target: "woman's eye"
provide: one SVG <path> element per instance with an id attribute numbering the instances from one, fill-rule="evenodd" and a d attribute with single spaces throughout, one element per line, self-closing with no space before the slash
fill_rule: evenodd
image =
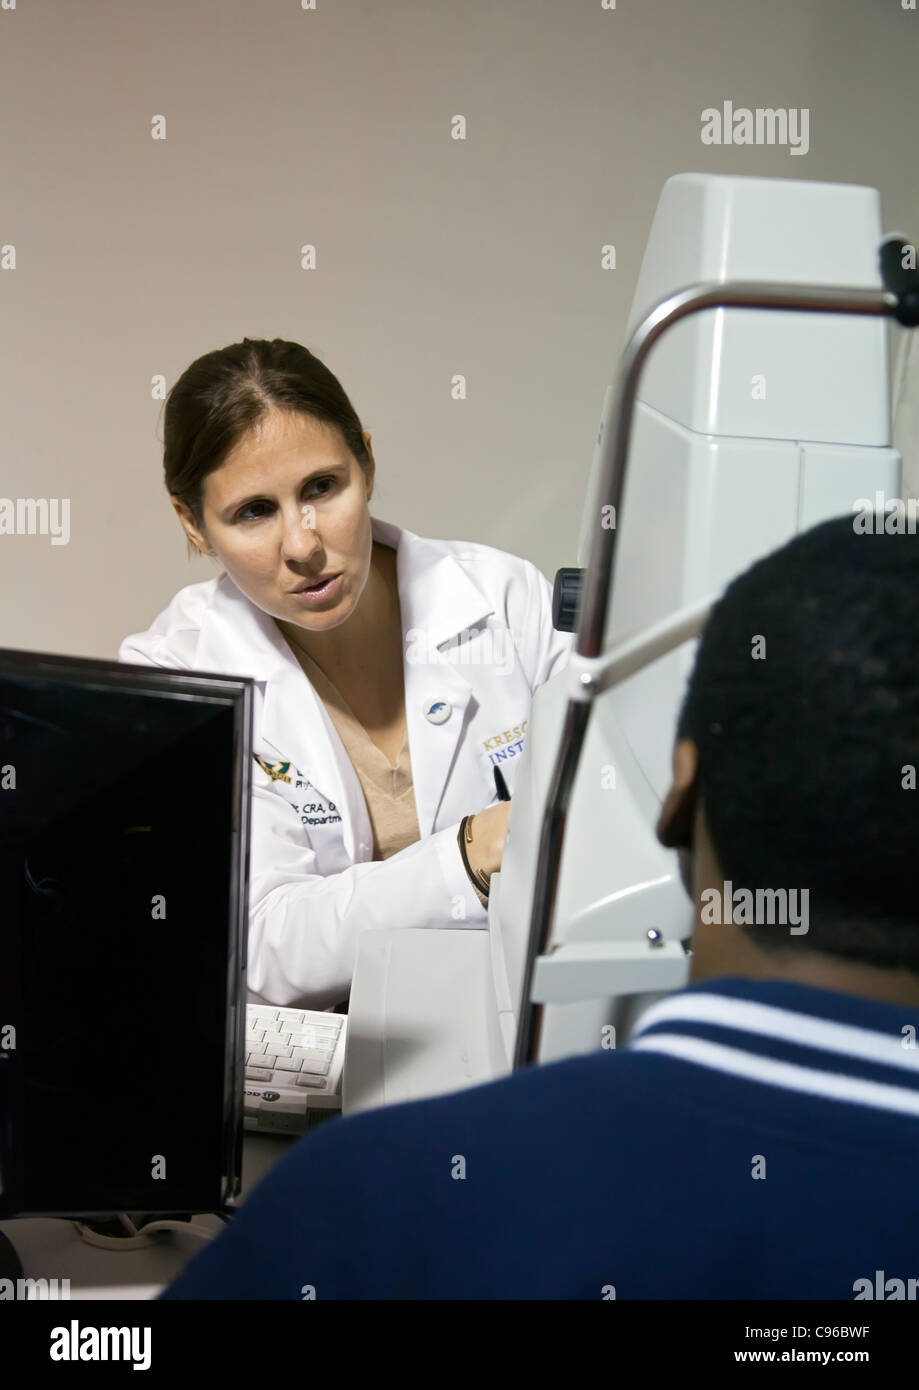
<path id="1" fill-rule="evenodd" d="M 242 521 L 257 520 L 265 513 L 257 510 L 266 508 L 270 510 L 273 504 L 265 502 L 257 502 L 249 504 L 237 513 L 237 519 Z M 317 495 L 324 497 L 328 495 L 328 490 L 334 486 L 336 479 L 332 477 L 324 477 L 316 480 L 311 486 L 318 487 L 323 484 L 328 484 L 327 488 Z"/>
<path id="2" fill-rule="evenodd" d="M 268 504 L 262 503 L 249 504 L 249 505 L 242 509 L 237 514 L 237 519 L 244 521 L 259 518 L 251 515 L 254 509 L 266 506 Z"/>

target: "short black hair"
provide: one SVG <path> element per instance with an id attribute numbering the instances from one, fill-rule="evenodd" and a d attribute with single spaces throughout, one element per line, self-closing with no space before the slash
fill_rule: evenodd
<path id="1" fill-rule="evenodd" d="M 919 537 L 909 534 L 857 533 L 850 514 L 815 526 L 754 564 L 729 585 L 704 628 L 677 728 L 677 737 L 693 739 L 699 750 L 699 790 L 710 838 L 725 878 L 737 888 L 808 889 L 809 931 L 796 939 L 806 948 L 883 967 L 919 971 L 919 791 L 915 787 L 919 755 Z M 760 946 L 795 949 L 795 937 L 755 926 L 746 928 Z M 763 659 L 753 658 L 756 638 L 766 639 Z"/>

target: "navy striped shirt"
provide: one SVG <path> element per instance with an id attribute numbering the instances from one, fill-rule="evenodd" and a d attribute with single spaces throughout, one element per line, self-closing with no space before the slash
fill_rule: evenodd
<path id="1" fill-rule="evenodd" d="M 723 977 L 676 992 L 646 1012 L 628 1047 L 532 1068 L 473 1090 L 330 1121 L 292 1145 L 213 1244 L 191 1260 L 164 1298 L 613 1298 L 843 1299 L 902 1296 L 919 1270 L 919 1010 L 789 983 Z"/>

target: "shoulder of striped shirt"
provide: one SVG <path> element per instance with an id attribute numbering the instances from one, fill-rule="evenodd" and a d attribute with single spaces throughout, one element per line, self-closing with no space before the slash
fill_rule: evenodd
<path id="1" fill-rule="evenodd" d="M 629 1045 L 630 1050 L 658 1053 L 738 1077 L 833 1100 L 843 1100 L 919 1117 L 919 1048 L 907 1046 L 904 1031 L 888 1033 L 726 994 L 685 991 L 656 1003 L 641 1017 Z M 811 1064 L 772 1057 L 731 1042 L 718 1041 L 717 1032 L 727 1030 L 758 1039 L 772 1039 L 810 1052 L 823 1051 L 836 1062 L 832 1071 Z M 884 1081 L 837 1070 L 839 1057 L 850 1057 L 854 1063 L 890 1068 L 890 1080 Z M 711 1030 L 708 1038 L 679 1029 L 682 1023 Z"/>

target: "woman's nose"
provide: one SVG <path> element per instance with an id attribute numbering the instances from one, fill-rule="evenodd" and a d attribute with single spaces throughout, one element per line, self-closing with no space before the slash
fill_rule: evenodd
<path id="1" fill-rule="evenodd" d="M 297 506 L 285 513 L 282 543 L 286 558 L 301 561 L 308 561 L 322 552 L 321 539 L 316 531 L 313 510 L 307 506 Z"/>

